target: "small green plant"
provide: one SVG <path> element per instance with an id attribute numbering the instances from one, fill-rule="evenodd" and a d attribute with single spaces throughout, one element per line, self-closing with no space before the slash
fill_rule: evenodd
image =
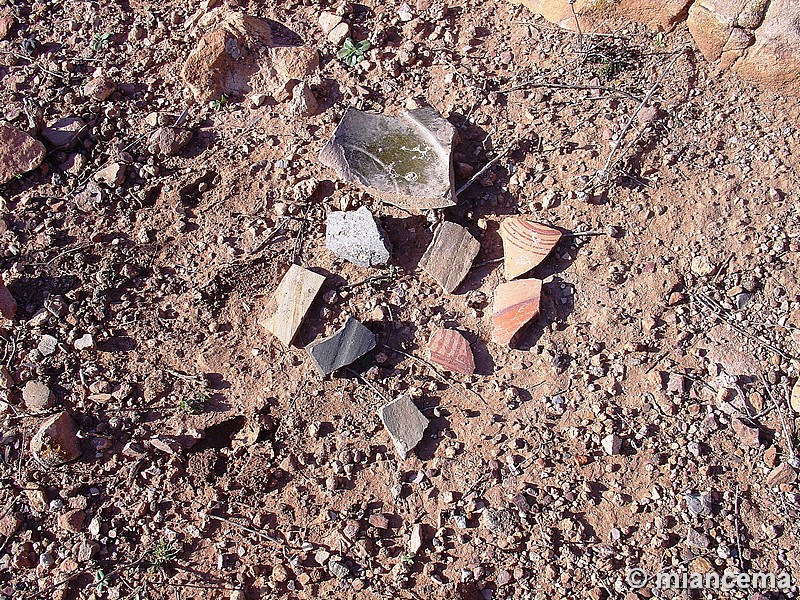
<path id="1" fill-rule="evenodd" d="M 192 414 L 197 414 L 204 411 L 206 403 L 209 399 L 208 395 L 202 391 L 198 391 L 195 395 L 182 398 L 180 403 L 180 407 L 184 412 Z"/>
<path id="2" fill-rule="evenodd" d="M 151 544 L 145 555 L 145 562 L 151 570 L 163 570 L 169 567 L 178 556 L 180 549 L 176 542 L 163 539 L 159 540 Z"/>
<path id="3" fill-rule="evenodd" d="M 654 45 L 659 48 L 663 48 L 666 47 L 666 43 L 665 36 L 663 32 L 658 32 L 654 37 Z"/>
<path id="4" fill-rule="evenodd" d="M 410 553 L 406 553 L 401 556 L 401 562 L 407 565 L 413 565 L 414 561 L 414 554 Z"/>
<path id="5" fill-rule="evenodd" d="M 99 33 L 94 35 L 92 42 L 92 48 L 95 52 L 99 52 L 107 48 L 109 44 L 112 34 L 107 32 L 105 33 Z"/>
<path id="6" fill-rule="evenodd" d="M 370 49 L 370 43 L 367 39 L 360 42 L 354 43 L 351 38 L 347 38 L 342 47 L 337 51 L 336 56 L 350 67 L 353 67 L 359 63 L 365 58 L 365 53 Z"/>
<path id="7" fill-rule="evenodd" d="M 224 93 L 219 99 L 213 100 L 209 102 L 209 107 L 216 111 L 222 110 L 228 103 L 228 98 Z"/>
<path id="8" fill-rule="evenodd" d="M 98 593 L 102 593 L 109 589 L 109 584 L 107 576 L 102 569 L 98 569 L 94 574 L 94 584 L 96 589 Z"/>

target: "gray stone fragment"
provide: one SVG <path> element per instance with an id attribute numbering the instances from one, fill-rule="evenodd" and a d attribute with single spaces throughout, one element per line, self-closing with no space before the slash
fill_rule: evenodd
<path id="1" fill-rule="evenodd" d="M 403 395 L 381 407 L 378 411 L 379 416 L 384 426 L 391 436 L 398 454 L 404 460 L 410 451 L 414 449 L 421 440 L 429 421 L 417 408 L 411 399 L 407 396 Z"/>
<path id="2" fill-rule="evenodd" d="M 67 117 L 58 120 L 43 128 L 42 135 L 52 146 L 61 149 L 71 148 L 80 134 L 84 130 L 86 126 L 83 120 L 79 117 Z"/>
<path id="3" fill-rule="evenodd" d="M 420 261 L 419 266 L 433 277 L 446 292 L 453 293 L 458 286 L 464 279 L 472 266 L 474 260 L 480 249 L 480 243 L 471 235 L 467 229 L 453 222 L 443 221 L 434 232 L 433 238 Z"/>
<path id="4" fill-rule="evenodd" d="M 619 455 L 622 444 L 622 439 L 618 436 L 614 434 L 610 434 L 601 440 L 601 444 L 606 454 L 610 456 Z"/>
<path id="5" fill-rule="evenodd" d="M 697 493 L 686 493 L 684 496 L 689 511 L 696 516 L 705 517 L 711 516 L 713 513 L 713 503 L 709 494 Z"/>
<path id="6" fill-rule="evenodd" d="M 323 375 L 327 375 L 342 367 L 350 364 L 371 350 L 376 346 L 375 335 L 356 319 L 349 317 L 342 328 L 329 337 L 316 340 L 310 344 L 306 348 L 319 371 Z"/>
<path id="7" fill-rule="evenodd" d="M 483 524 L 490 532 L 501 534 L 509 534 L 513 532 L 517 522 L 516 515 L 510 510 L 504 509 L 500 510 L 488 509 L 483 512 Z"/>
<path id="8" fill-rule="evenodd" d="M 36 412 L 40 412 L 45 410 L 51 406 L 53 401 L 53 395 L 50 389 L 45 383 L 38 381 L 28 381 L 23 388 L 22 394 L 24 403 L 27 409 Z"/>
<path id="9" fill-rule="evenodd" d="M 47 334 L 41 336 L 40 341 L 38 345 L 38 349 L 40 353 L 44 356 L 49 356 L 53 354 L 56 350 L 58 344 L 58 340 L 54 336 Z"/>
<path id="10" fill-rule="evenodd" d="M 343 579 L 347 577 L 350 573 L 350 571 L 346 565 L 342 562 L 338 560 L 331 559 L 328 563 L 328 569 L 331 574 L 338 579 Z"/>
<path id="11" fill-rule="evenodd" d="M 95 347 L 95 343 L 92 335 L 88 333 L 76 339 L 73 343 L 73 345 L 76 350 L 80 350 L 91 349 Z"/>
<path id="12" fill-rule="evenodd" d="M 340 257 L 362 267 L 369 267 L 386 264 L 390 256 L 382 231 L 367 207 L 363 206 L 355 211 L 338 211 L 329 213 L 326 225 L 326 245 L 329 250 Z"/>
<path id="13" fill-rule="evenodd" d="M 691 548 L 706 549 L 710 547 L 711 543 L 710 538 L 703 533 L 693 528 L 688 528 L 685 544 Z"/>

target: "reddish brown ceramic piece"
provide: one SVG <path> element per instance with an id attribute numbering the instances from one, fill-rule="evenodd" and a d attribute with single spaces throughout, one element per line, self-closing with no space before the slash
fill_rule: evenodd
<path id="1" fill-rule="evenodd" d="M 499 229 L 499 233 L 503 241 L 505 278 L 511 280 L 529 271 L 541 263 L 553 249 L 561 238 L 561 232 L 554 228 L 519 217 L 509 217 L 502 222 Z"/>
<path id="2" fill-rule="evenodd" d="M 431 361 L 449 371 L 469 375 L 474 373 L 475 368 L 474 357 L 469 342 L 462 334 L 455 330 L 442 328 L 437 330 L 432 334 L 428 344 Z"/>
<path id="3" fill-rule="evenodd" d="M 539 314 L 540 301 L 541 297 L 542 281 L 537 279 L 526 279 L 499 284 L 495 291 L 492 321 L 492 338 L 494 342 L 503 345 L 509 345 L 517 333 L 535 317 Z"/>

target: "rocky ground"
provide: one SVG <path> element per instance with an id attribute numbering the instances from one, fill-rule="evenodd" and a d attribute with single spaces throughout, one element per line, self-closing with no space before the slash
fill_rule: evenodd
<path id="1" fill-rule="evenodd" d="M 578 598 L 719 597 L 716 591 L 631 590 L 628 570 L 786 573 L 800 579 L 798 466 L 800 394 L 792 398 L 800 353 L 798 101 L 776 89 L 758 89 L 700 55 L 685 24 L 658 33 L 636 24 L 564 30 L 508 2 L 260 3 L 19 2 L 0 0 L 0 256 L 2 332 L 0 348 L 0 596 L 7 598 Z M 317 158 L 348 106 L 390 115 L 424 106 L 436 108 L 459 132 L 453 152 L 456 180 L 458 205 L 435 211 L 405 211 L 343 180 Z M 492 341 L 492 300 L 504 277 L 499 223 L 509 215 L 524 215 L 566 233 L 534 274 L 543 281 L 540 316 L 509 347 Z M 360 267 L 326 248 L 326 214 L 364 206 L 374 213 L 392 249 L 388 266 Z M 264 327 L 263 311 L 292 263 L 326 276 L 291 346 Z M 481 245 L 466 279 L 449 294 L 419 264 L 441 219 L 464 225 Z M 376 335 L 376 347 L 347 367 L 323 377 L 304 346 L 344 325 L 352 316 Z M 430 421 L 418 446 L 402 459 L 377 410 L 404 395 Z M 475 373 L 462 375 L 432 365 L 427 341 L 440 326 L 461 330 L 474 353 Z M 729 593 L 737 598 L 792 598 L 798 588 Z M 336 57 L 348 37 L 364 45 Z"/>

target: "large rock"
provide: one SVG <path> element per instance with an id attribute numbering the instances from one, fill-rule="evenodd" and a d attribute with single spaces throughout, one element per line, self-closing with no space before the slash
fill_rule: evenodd
<path id="1" fill-rule="evenodd" d="M 516 0 L 534 12 L 540 14 L 547 20 L 569 30 L 576 30 L 576 20 L 572 10 L 574 6 L 582 31 L 589 31 L 608 23 L 630 21 L 641 22 L 653 29 L 670 30 L 685 17 L 686 11 L 692 0 L 576 0 L 572 8 L 566 0 Z"/>
<path id="2" fill-rule="evenodd" d="M 550 21 L 570 30 L 576 30 L 575 8 L 582 31 L 588 31 L 604 25 L 623 24 L 628 21 L 644 23 L 655 29 L 668 29 L 686 19 L 688 28 L 699 49 L 708 61 L 718 61 L 721 69 L 731 68 L 744 79 L 778 93 L 800 94 L 800 4 L 795 0 L 576 0 L 572 8 L 567 0 L 515 0 Z"/>
<path id="3" fill-rule="evenodd" d="M 706 58 L 711 61 L 719 59 L 722 55 L 723 50 L 737 24 L 737 18 L 745 6 L 745 0 L 696 0 L 688 10 L 687 26 L 698 47 Z"/>
<path id="4" fill-rule="evenodd" d="M 0 124 L 0 184 L 4 184 L 22 174 L 37 168 L 42 162 L 46 154 L 46 150 L 43 144 L 22 131 L 9 125 Z"/>
<path id="5" fill-rule="evenodd" d="M 37 459 L 46 466 L 58 466 L 79 458 L 81 453 L 77 437 L 76 426 L 71 416 L 63 411 L 45 420 L 38 431 L 31 440 L 31 450 Z"/>
<path id="6" fill-rule="evenodd" d="M 219 98 L 224 94 L 237 93 L 246 80 L 245 66 L 251 53 L 263 46 L 269 46 L 272 42 L 272 31 L 267 21 L 236 12 L 227 13 L 219 25 L 205 34 L 188 57 L 182 69 L 182 77 L 198 101 L 205 102 Z"/>
<path id="7" fill-rule="evenodd" d="M 272 29 L 267 21 L 222 7 L 212 11 L 199 20 L 198 25 L 202 33 L 202 37 L 183 65 L 182 76 L 197 101 L 204 102 L 218 99 L 222 96 L 244 96 L 259 90 L 279 95 L 289 81 L 305 80 L 315 75 L 319 68 L 319 52 L 312 47 L 286 44 L 274 39 Z"/>
<path id="8" fill-rule="evenodd" d="M 795 0 L 771 0 L 762 25 L 755 30 L 755 42 L 735 64 L 734 71 L 746 80 L 755 82 L 761 86 L 779 92 L 800 95 L 800 4 Z"/>

